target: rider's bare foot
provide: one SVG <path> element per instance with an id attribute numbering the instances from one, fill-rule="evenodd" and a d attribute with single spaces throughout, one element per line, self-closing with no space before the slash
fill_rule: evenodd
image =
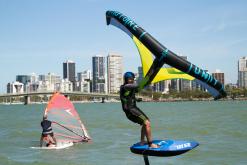
<path id="1" fill-rule="evenodd" d="M 56 145 L 54 144 L 50 144 L 46 147 L 56 147 Z"/>
<path id="2" fill-rule="evenodd" d="M 152 143 L 152 144 L 148 146 L 151 148 L 159 148 L 160 146 L 156 144 Z"/>

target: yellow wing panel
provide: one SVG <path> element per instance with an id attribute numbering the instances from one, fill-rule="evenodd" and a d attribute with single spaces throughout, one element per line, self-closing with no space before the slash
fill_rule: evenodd
<path id="1" fill-rule="evenodd" d="M 153 80 L 152 83 L 154 83 L 165 80 L 175 79 L 179 79 L 194 80 L 195 78 L 185 73 L 180 71 L 180 70 L 173 68 L 161 68 L 159 72 L 158 72 L 156 76 Z M 152 54 L 138 39 L 134 36 L 133 35 L 133 40 L 138 49 L 140 56 L 142 64 L 143 71 L 143 75 L 144 77 L 147 73 L 153 62 L 153 59 Z"/>
<path id="2" fill-rule="evenodd" d="M 140 56 L 142 64 L 143 71 L 143 75 L 144 77 L 147 73 L 153 62 L 153 59 L 152 54 L 138 39 L 134 36 L 133 35 L 133 40 L 138 49 Z"/>

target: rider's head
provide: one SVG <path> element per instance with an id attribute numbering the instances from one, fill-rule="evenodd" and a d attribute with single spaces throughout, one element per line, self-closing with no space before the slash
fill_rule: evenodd
<path id="1" fill-rule="evenodd" d="M 43 118 L 43 120 L 47 120 L 47 115 L 44 115 Z"/>
<path id="2" fill-rule="evenodd" d="M 132 83 L 134 82 L 135 76 L 133 72 L 126 72 L 124 75 L 124 82 L 125 84 Z"/>

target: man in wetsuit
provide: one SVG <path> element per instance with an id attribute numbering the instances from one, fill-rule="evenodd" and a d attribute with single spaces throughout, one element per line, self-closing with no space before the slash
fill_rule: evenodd
<path id="1" fill-rule="evenodd" d="M 51 124 L 53 123 L 47 119 L 47 116 L 45 116 L 44 115 L 43 120 L 41 123 L 42 130 L 42 134 L 40 140 L 40 146 L 41 148 L 44 142 L 46 143 L 46 147 L 56 146 L 56 140 L 54 136 L 54 134 L 52 130 Z"/>
<path id="2" fill-rule="evenodd" d="M 150 122 L 149 118 L 136 106 L 136 101 L 140 101 L 141 100 L 137 99 L 136 100 L 135 93 L 139 92 L 139 86 L 136 84 L 134 84 L 134 80 L 135 76 L 134 73 L 130 72 L 126 72 L 124 75 L 124 83 L 120 88 L 120 97 L 122 105 L 123 110 L 125 113 L 128 119 L 135 123 L 137 123 L 141 125 L 142 126 L 141 131 L 141 142 L 144 146 L 145 142 L 145 137 L 147 138 L 147 142 L 149 146 L 149 147 L 154 148 L 158 148 L 159 146 L 157 145 L 152 143 L 151 129 Z"/>

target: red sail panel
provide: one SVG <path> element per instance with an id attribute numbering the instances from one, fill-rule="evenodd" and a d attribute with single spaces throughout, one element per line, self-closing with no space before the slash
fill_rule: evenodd
<path id="1" fill-rule="evenodd" d="M 74 106 L 69 99 L 68 99 L 63 95 L 59 93 L 54 93 L 45 110 L 44 116 L 45 114 L 52 123 L 52 128 L 57 141 L 74 142 L 78 142 L 87 141 L 91 139 L 85 127 L 81 121 L 81 120 Z"/>

